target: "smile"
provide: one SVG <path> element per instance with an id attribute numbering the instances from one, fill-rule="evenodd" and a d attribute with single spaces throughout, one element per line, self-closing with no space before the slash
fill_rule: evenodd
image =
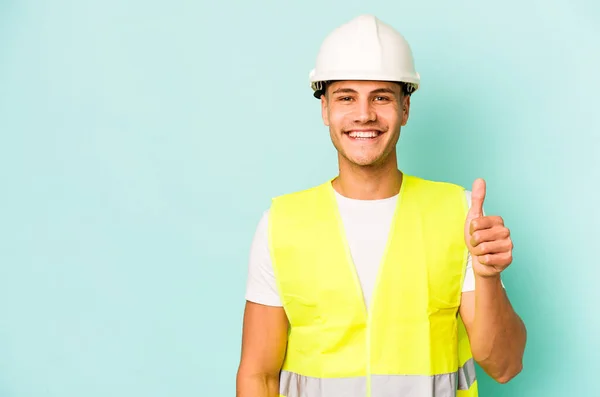
<path id="1" fill-rule="evenodd" d="M 373 140 L 377 138 L 381 135 L 383 134 L 383 132 L 378 130 L 363 130 L 359 131 L 355 130 L 351 130 L 353 131 L 346 132 L 345 135 L 347 135 L 350 139 L 360 141 L 366 141 Z"/>

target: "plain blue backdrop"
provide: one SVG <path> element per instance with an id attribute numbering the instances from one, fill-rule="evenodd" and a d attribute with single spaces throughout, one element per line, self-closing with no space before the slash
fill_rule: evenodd
<path id="1" fill-rule="evenodd" d="M 402 32 L 412 46 L 423 87 L 412 98 L 411 117 L 398 146 L 400 165 L 408 173 L 469 186 L 477 176 L 488 181 L 487 212 L 503 215 L 515 239 L 515 261 L 503 277 L 512 301 L 529 327 L 529 341 L 523 374 L 506 386 L 497 385 L 479 371 L 481 396 L 539 396 L 592 395 L 596 388 L 599 321 L 597 312 L 598 246 L 599 64 L 600 15 L 598 2 L 573 0 L 481 2 L 469 1 L 219 1 L 0 1 L 0 397 L 234 396 L 248 251 L 257 222 L 273 196 L 318 184 L 336 174 L 336 157 L 307 78 L 322 40 L 333 28 L 362 13 L 373 13 Z"/>

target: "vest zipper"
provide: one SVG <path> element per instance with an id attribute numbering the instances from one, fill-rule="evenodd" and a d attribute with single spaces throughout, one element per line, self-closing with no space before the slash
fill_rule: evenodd
<path id="1" fill-rule="evenodd" d="M 366 348 L 367 362 L 366 364 L 367 368 L 366 389 L 366 393 L 367 397 L 371 397 L 371 339 L 371 317 L 370 312 L 367 308 L 367 327 L 366 331 L 367 335 Z"/>
<path id="2" fill-rule="evenodd" d="M 364 298 L 364 293 L 360 284 L 356 268 L 350 250 L 343 223 L 336 200 L 335 193 L 330 180 L 329 185 L 330 198 L 335 209 L 335 214 L 340 232 L 343 240 L 347 263 L 350 268 L 357 289 L 361 298 L 363 309 L 365 314 L 366 324 L 366 397 L 372 397 L 371 385 L 372 387 L 371 376 L 371 327 L 372 318 L 371 314 L 381 277 L 393 236 L 399 210 L 400 203 L 401 203 L 407 180 L 406 175 L 404 175 L 398 196 L 396 205 L 392 219 L 390 230 L 384 251 L 377 273 L 376 279 L 371 298 L 371 303 L 368 307 Z"/>
<path id="3" fill-rule="evenodd" d="M 361 286 L 358 277 L 347 242 L 343 228 L 340 229 L 343 234 L 345 243 L 346 261 L 351 268 L 351 272 L 361 299 L 365 317 L 366 325 L 366 397 L 371 397 L 371 318 L 370 311 L 366 304 Z M 341 219 L 338 215 L 339 226 L 342 226 Z M 376 284 L 374 290 L 377 287 Z"/>
<path id="4" fill-rule="evenodd" d="M 371 397 L 371 345 L 370 341 L 371 337 L 371 318 L 369 309 L 366 304 L 363 291 L 360 282 L 354 262 L 353 262 L 342 221 L 337 205 L 333 189 L 330 189 L 331 198 L 336 209 L 335 214 L 337 220 L 338 228 L 342 237 L 346 258 L 346 262 L 350 269 L 357 290 L 361 299 L 362 305 L 364 312 L 366 324 L 366 397 Z"/>

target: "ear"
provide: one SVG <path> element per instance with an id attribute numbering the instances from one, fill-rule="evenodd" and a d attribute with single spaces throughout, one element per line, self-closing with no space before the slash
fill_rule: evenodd
<path id="1" fill-rule="evenodd" d="M 323 94 L 320 99 L 321 100 L 322 116 L 323 121 L 326 126 L 329 126 L 328 107 L 328 101 L 325 95 Z"/>
<path id="2" fill-rule="evenodd" d="M 402 124 L 400 125 L 404 126 L 407 124 L 409 116 L 410 108 L 410 100 L 411 96 L 409 95 L 404 95 L 404 97 L 402 100 Z"/>

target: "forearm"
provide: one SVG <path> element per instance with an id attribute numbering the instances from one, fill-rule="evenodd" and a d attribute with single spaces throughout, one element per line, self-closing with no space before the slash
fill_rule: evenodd
<path id="1" fill-rule="evenodd" d="M 522 321 L 513 309 L 507 297 L 499 277 L 491 277 L 487 278 L 476 276 L 475 301 L 475 312 L 472 332 L 470 336 L 472 349 L 474 358 L 483 369 L 492 377 L 499 382 L 503 383 L 507 382 L 519 373 L 522 368 L 522 360 L 526 339 L 526 330 Z"/>
<path id="2" fill-rule="evenodd" d="M 253 374 L 240 371 L 237 376 L 236 397 L 279 397 L 279 376 L 257 373 Z"/>

